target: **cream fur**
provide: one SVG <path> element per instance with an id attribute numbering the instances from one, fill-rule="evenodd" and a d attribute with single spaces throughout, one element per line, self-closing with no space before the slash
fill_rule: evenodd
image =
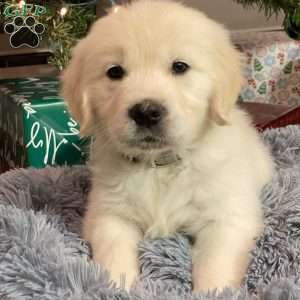
<path id="1" fill-rule="evenodd" d="M 262 188 L 270 179 L 272 171 L 272 163 L 269 153 L 260 140 L 247 115 L 235 106 L 242 79 L 240 70 L 241 60 L 240 54 L 233 48 L 227 31 L 201 13 L 173 2 L 144 0 L 122 7 L 116 14 L 112 13 L 96 22 L 88 36 L 75 47 L 72 60 L 63 77 L 63 93 L 74 116 L 80 121 L 83 134 L 93 134 L 95 138 L 90 166 L 93 172 L 93 185 L 83 227 L 83 235 L 91 244 L 95 260 L 104 266 L 111 274 L 111 278 L 120 284 L 121 273 L 126 275 L 126 288 L 130 287 L 138 274 L 137 243 L 145 237 L 152 238 L 165 236 L 178 232 L 185 232 L 195 237 L 193 249 L 193 284 L 195 290 L 219 289 L 240 284 L 248 262 L 248 254 L 262 227 L 262 216 L 259 195 Z M 126 141 L 135 136 L 135 125 L 128 117 L 128 107 L 145 98 L 155 99 L 167 108 L 169 113 L 165 123 L 167 146 L 163 149 L 144 150 L 129 146 Z M 173 164 L 160 168 L 152 168 L 145 162 L 154 160 L 162 150 L 170 149 L 182 158 L 181 164 Z M 111 64 L 121 64 L 126 70 L 126 75 L 121 81 L 112 81 L 104 74 Z M 170 67 L 175 59 L 185 60 L 191 67 L 186 74 L 179 75 L 171 74 Z M 142 157 L 142 162 L 135 164 L 124 158 L 124 155 Z"/>

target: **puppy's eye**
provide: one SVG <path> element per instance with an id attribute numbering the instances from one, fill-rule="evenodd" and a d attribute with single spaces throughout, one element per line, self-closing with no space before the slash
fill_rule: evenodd
<path id="1" fill-rule="evenodd" d="M 112 80 L 121 80 L 123 78 L 125 74 L 125 70 L 119 65 L 112 65 L 114 66 L 109 67 L 106 72 L 107 77 L 111 79 Z"/>
<path id="2" fill-rule="evenodd" d="M 188 64 L 182 61 L 175 61 L 174 63 L 173 61 L 172 68 L 172 72 L 175 74 L 183 74 L 191 67 Z"/>

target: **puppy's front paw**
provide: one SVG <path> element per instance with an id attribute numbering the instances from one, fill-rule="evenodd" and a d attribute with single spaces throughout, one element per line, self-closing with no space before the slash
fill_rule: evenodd
<path id="1" fill-rule="evenodd" d="M 129 290 L 134 282 L 139 272 L 138 257 L 138 251 L 137 246 L 141 238 L 141 233 L 133 224 L 115 216 L 107 216 L 97 219 L 99 217 L 93 215 L 94 211 L 93 210 L 89 210 L 85 218 L 85 225 L 84 230 L 86 238 L 90 241 L 93 255 L 93 259 L 109 272 L 110 279 L 114 281 L 118 286 Z M 95 220 L 96 217 L 96 223 L 91 222 L 91 220 Z"/>
<path id="2" fill-rule="evenodd" d="M 196 292 L 208 292 L 217 291 L 218 293 L 223 291 L 224 288 L 229 287 L 234 288 L 232 287 L 237 287 L 240 285 L 239 284 L 229 281 L 224 280 L 220 278 L 209 278 L 202 277 L 198 278 L 194 278 L 193 281 L 193 291 Z"/>
<path id="3" fill-rule="evenodd" d="M 114 248 L 106 249 L 106 251 L 100 251 L 104 248 L 98 250 L 94 255 L 94 260 L 107 270 L 110 278 L 118 287 L 123 288 L 129 291 L 136 279 L 139 273 L 138 259 L 136 252 L 129 248 L 119 245 L 119 247 Z"/>
<path id="4" fill-rule="evenodd" d="M 237 262 L 231 265 L 226 263 L 226 259 L 224 256 L 224 262 L 223 264 L 212 261 L 207 264 L 197 265 L 193 265 L 193 290 L 196 292 L 200 291 L 204 292 L 213 291 L 222 292 L 224 288 L 238 288 L 242 281 L 244 271 L 238 270 Z"/>
<path id="5" fill-rule="evenodd" d="M 132 265 L 130 266 L 125 266 L 125 264 L 123 263 L 119 263 L 121 264 L 115 265 L 115 264 L 109 269 L 108 270 L 110 278 L 118 287 L 123 288 L 128 291 L 129 291 L 132 286 L 137 278 L 139 273 L 137 267 Z"/>

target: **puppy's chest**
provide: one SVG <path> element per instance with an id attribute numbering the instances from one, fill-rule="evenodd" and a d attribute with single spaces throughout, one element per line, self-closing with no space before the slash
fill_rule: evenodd
<path id="1" fill-rule="evenodd" d="M 199 221 L 200 214 L 204 207 L 201 203 L 202 202 L 199 198 L 199 184 L 191 171 L 185 170 L 172 170 L 160 168 L 162 169 L 150 169 L 145 172 L 137 173 L 129 177 L 126 181 L 126 200 L 129 216 L 142 230 L 146 236 L 154 238 L 154 237 L 165 236 L 177 232 L 186 232 L 190 233 Z"/>

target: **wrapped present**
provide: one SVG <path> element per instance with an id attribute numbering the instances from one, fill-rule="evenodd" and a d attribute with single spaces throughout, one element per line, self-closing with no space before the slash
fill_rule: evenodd
<path id="1" fill-rule="evenodd" d="M 245 55 L 246 63 L 244 70 L 246 81 L 240 95 L 240 100 L 245 101 L 270 103 L 271 104 L 282 104 L 292 106 L 300 104 L 300 42 L 290 39 L 285 32 L 279 31 L 263 31 L 259 32 L 233 33 L 233 41 L 242 51 Z"/>
<path id="2" fill-rule="evenodd" d="M 39 168 L 49 165 L 82 164 L 86 159 L 88 141 L 80 139 L 78 125 L 76 121 L 70 116 L 63 100 L 58 94 L 59 84 L 57 78 L 24 78 L 26 79 L 0 80 L 0 148 L 1 170 L 5 170 L 9 168 L 31 166 Z"/>

